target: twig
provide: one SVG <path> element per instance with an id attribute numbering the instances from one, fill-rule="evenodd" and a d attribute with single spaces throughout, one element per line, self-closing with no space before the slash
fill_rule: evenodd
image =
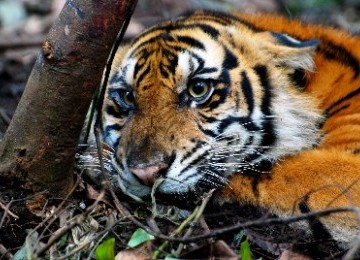
<path id="1" fill-rule="evenodd" d="M 182 232 L 185 227 L 191 222 L 195 219 L 198 214 L 198 212 L 200 209 L 200 207 L 196 207 L 192 214 L 187 217 L 174 232 L 172 232 L 170 236 L 172 237 Z M 156 251 L 153 252 L 151 259 L 157 259 L 159 254 L 167 247 L 170 241 L 169 240 L 165 240 L 159 247 Z"/>
<path id="2" fill-rule="evenodd" d="M 347 253 L 344 255 L 342 259 L 346 260 L 350 260 L 357 259 L 358 254 L 360 249 L 360 241 L 358 237 L 357 242 L 357 244 L 349 249 Z"/>
<path id="3" fill-rule="evenodd" d="M 360 176 L 356 179 L 349 185 L 345 187 L 344 187 L 341 185 L 335 185 L 335 187 L 338 187 L 341 191 L 338 195 L 331 200 L 327 205 L 327 207 L 331 206 L 331 204 L 335 202 L 338 198 L 342 196 L 346 196 L 348 200 L 349 198 L 350 200 L 349 196 L 350 198 L 351 193 L 349 192 L 354 185 L 358 184 L 360 180 Z M 359 223 L 360 225 L 360 220 Z"/>
<path id="4" fill-rule="evenodd" d="M 10 118 L 6 113 L 5 109 L 1 108 L 0 109 L 0 117 L 2 120 L 6 125 L 7 126 L 9 125 L 11 120 Z"/>
<path id="5" fill-rule="evenodd" d="M 0 229 L 1 229 L 4 223 L 7 216 L 7 214 L 11 213 L 13 214 L 9 209 L 10 206 L 13 201 L 12 199 L 6 206 L 0 202 L 0 206 L 3 208 L 4 205 L 4 213 L 1 219 L 0 224 Z M 14 214 L 18 219 L 19 217 Z"/>
<path id="6" fill-rule="evenodd" d="M 87 259 L 85 260 L 91 260 L 92 258 L 92 256 L 94 252 L 100 243 L 104 240 L 107 235 L 108 235 L 109 231 L 106 231 L 101 237 L 101 238 L 97 240 L 97 241 L 90 252 Z"/>
<path id="7" fill-rule="evenodd" d="M 160 238 L 163 237 L 161 236 L 167 237 L 162 234 L 158 232 L 156 232 L 143 224 L 134 217 L 120 202 L 111 187 L 108 187 L 108 189 L 113 199 L 115 206 L 115 207 L 123 217 L 128 219 L 137 226 L 143 229 L 148 233 Z"/>
<path id="8" fill-rule="evenodd" d="M 198 223 L 205 209 L 205 208 L 211 197 L 213 192 L 216 190 L 214 189 L 207 193 L 201 205 L 200 206 L 194 219 L 194 223 Z M 184 247 L 184 245 L 182 242 L 178 247 L 176 251 L 175 250 L 175 255 L 179 256 Z M 189 226 L 188 230 L 187 231 L 183 237 L 184 238 L 188 237 L 192 234 L 193 230 L 193 226 Z"/>
<path id="9" fill-rule="evenodd" d="M 193 229 L 192 225 L 188 225 L 192 222 L 193 223 L 197 223 L 202 215 L 204 211 L 206 206 L 210 199 L 212 194 L 214 191 L 214 189 L 209 192 L 209 193 L 205 194 L 205 195 L 200 206 L 196 207 L 192 214 L 180 224 L 180 225 L 175 231 L 171 233 L 172 238 L 173 237 L 180 233 L 184 230 L 186 226 L 190 226 L 183 237 L 184 238 L 188 237 L 191 233 L 192 233 Z M 167 239 L 152 255 L 152 259 L 157 259 L 160 253 L 168 246 L 169 242 Z M 175 254 L 179 255 L 184 245 L 180 244 Z"/>
<path id="10" fill-rule="evenodd" d="M 39 255 L 40 256 L 65 234 L 70 230 L 77 225 L 79 225 L 84 222 L 85 219 L 90 215 L 97 205 L 103 198 L 105 194 L 105 192 L 103 189 L 93 204 L 89 207 L 87 209 L 82 215 L 78 215 L 71 221 L 65 226 L 57 230 L 49 239 L 46 245 L 37 250 L 32 258 L 37 259 Z"/>
<path id="11" fill-rule="evenodd" d="M 78 247 L 74 249 L 74 250 L 63 256 L 57 257 L 56 259 L 58 260 L 69 259 L 75 254 L 81 251 L 89 245 L 94 241 L 96 240 L 98 236 L 92 240 L 82 244 Z M 94 250 L 96 250 L 97 246 L 103 239 L 102 237 L 93 247 L 93 248 L 89 254 L 87 259 L 91 259 L 92 253 L 93 255 Z M 108 233 L 109 232 L 105 231 L 105 235 L 102 235 L 105 237 Z"/>
<path id="12" fill-rule="evenodd" d="M 156 232 L 161 232 L 160 229 L 157 224 L 153 216 L 150 217 L 146 219 L 147 224 L 150 228 Z"/>
<path id="13" fill-rule="evenodd" d="M 116 208 L 123 216 L 127 218 L 140 228 L 144 229 L 148 233 L 154 236 L 159 239 L 166 240 L 167 243 L 172 242 L 188 243 L 210 238 L 216 237 L 223 234 L 239 230 L 244 228 L 255 227 L 267 226 L 273 224 L 287 224 L 299 221 L 308 219 L 312 217 L 322 217 L 330 215 L 334 213 L 347 212 L 355 212 L 360 219 L 360 208 L 356 207 L 342 207 L 327 209 L 319 211 L 300 214 L 296 216 L 283 218 L 274 218 L 260 219 L 237 224 L 227 227 L 213 230 L 205 234 L 189 237 L 177 238 L 172 236 L 168 236 L 156 231 L 151 229 L 144 225 L 133 216 L 129 212 L 119 201 L 116 196 L 113 190 L 110 188 L 110 192 L 114 200 Z M 357 237 L 355 246 L 351 247 L 347 254 L 345 255 L 344 259 L 347 260 L 353 259 L 354 255 L 360 250 L 360 232 Z M 191 216 L 192 217 L 197 210 L 195 210 Z"/>
<path id="14" fill-rule="evenodd" d="M 45 36 L 38 36 L 34 38 L 33 35 L 31 39 L 27 38 L 29 37 L 24 37 L 18 38 L 20 37 L 13 39 L 9 39 L 9 37 L 3 37 L 7 40 L 0 40 L 0 50 L 14 49 L 30 47 L 36 47 L 40 48 L 42 44 L 45 39 Z"/>
<path id="15" fill-rule="evenodd" d="M 324 210 L 313 212 L 301 214 L 291 217 L 280 218 L 276 218 L 260 219 L 237 224 L 228 227 L 217 229 L 212 230 L 211 232 L 207 234 L 194 236 L 187 238 L 174 238 L 162 235 L 157 237 L 162 239 L 166 239 L 171 241 L 188 243 L 193 242 L 200 240 L 218 236 L 223 234 L 245 228 L 254 227 L 266 226 L 272 224 L 287 224 L 307 219 L 315 216 L 320 217 L 326 216 L 330 215 L 334 213 L 347 212 L 355 212 L 360 217 L 360 208 L 354 207 L 340 207 L 338 208 L 326 209 Z"/>
<path id="16" fill-rule="evenodd" d="M 360 232 L 359 232 L 356 237 L 356 238 L 353 243 L 353 244 L 349 249 L 348 251 L 343 257 L 344 260 L 349 260 L 356 259 L 356 255 L 358 258 L 358 255 L 360 251 Z"/>
<path id="17" fill-rule="evenodd" d="M 13 255 L 1 244 L 0 245 L 0 252 L 2 256 L 1 255 L 1 259 L 13 259 Z"/>
<path id="18" fill-rule="evenodd" d="M 20 216 L 18 216 L 9 210 L 9 208 L 8 208 L 11 202 L 10 200 L 10 203 L 8 205 L 4 205 L 0 200 L 0 208 L 2 208 L 5 212 L 6 213 L 12 217 L 16 219 L 20 218 L 18 217 Z"/>
<path id="19" fill-rule="evenodd" d="M 48 227 L 54 222 L 56 218 L 52 218 L 55 217 L 53 216 L 60 215 L 62 210 L 65 203 L 69 198 L 75 191 L 79 184 L 80 184 L 81 180 L 80 176 L 78 176 L 77 180 L 70 191 L 69 192 L 54 211 L 53 213 L 48 216 L 40 223 L 29 233 L 27 237 L 31 237 L 36 230 L 37 230 L 46 223 L 48 223 L 47 227 Z M 38 240 L 37 238 L 37 243 L 39 243 L 47 229 L 46 227 L 39 236 Z"/>
<path id="20" fill-rule="evenodd" d="M 245 228 L 265 226 L 273 224 L 287 224 L 307 219 L 316 216 L 321 217 L 330 215 L 334 213 L 347 212 L 356 212 L 360 217 L 360 208 L 354 207 L 340 207 L 338 208 L 327 209 L 323 210 L 314 212 L 300 214 L 296 216 L 283 218 L 275 218 L 261 219 L 249 221 L 242 223 L 237 224 L 227 227 L 213 230 L 207 234 L 199 235 L 186 238 L 176 238 L 169 236 L 164 235 L 160 233 L 154 231 L 145 226 L 132 216 L 128 218 L 132 221 L 136 220 L 132 223 L 144 229 L 148 233 L 160 239 L 167 240 L 174 242 L 179 242 L 188 243 L 209 238 L 216 237 L 223 234 Z M 128 212 L 127 210 L 124 211 Z"/>

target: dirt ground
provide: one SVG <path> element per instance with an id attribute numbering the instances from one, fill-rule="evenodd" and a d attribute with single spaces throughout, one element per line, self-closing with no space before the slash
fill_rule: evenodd
<path id="1" fill-rule="evenodd" d="M 14 113 L 17 104 L 25 87 L 26 81 L 31 71 L 42 42 L 45 38 L 48 31 L 64 4 L 65 0 L 1 0 L 0 5 L 0 139 L 1 139 Z M 140 0 L 125 38 L 130 38 L 142 31 L 147 26 L 161 20 L 170 18 L 185 11 L 195 9 L 214 9 L 226 11 L 239 10 L 250 12 L 276 12 L 287 16 L 300 18 L 305 21 L 324 24 L 338 27 L 356 34 L 360 34 L 360 0 L 335 0 L 331 1 L 311 0 L 300 1 L 292 0 L 245 0 L 241 1 L 231 0 L 186 0 L 182 1 L 164 0 Z M 30 222 L 22 223 L 20 227 L 15 224 L 6 230 L 6 235 L 12 239 L 5 238 L 4 229 L 0 232 L 0 259 L 9 258 L 8 249 L 12 255 L 17 252 L 24 242 L 25 233 L 21 234 L 17 233 L 29 228 L 33 228 L 43 219 L 34 217 Z M 252 229 L 247 230 L 248 236 L 252 236 L 253 243 L 262 245 L 252 245 L 252 251 L 258 258 L 269 259 L 278 257 L 279 245 L 287 246 L 288 240 L 277 244 L 265 240 L 262 235 L 271 233 L 273 237 L 278 237 L 287 232 L 274 228 L 270 228 L 263 233 Z M 86 182 L 82 181 L 79 185 L 79 189 L 75 193 L 76 200 L 68 207 L 75 211 L 81 211 L 80 203 L 84 203 L 85 207 L 93 204 L 93 199 L 100 195 L 87 186 Z M 231 213 L 222 215 L 220 223 L 218 215 L 208 215 L 207 223 L 210 227 L 225 226 L 240 221 L 229 216 L 237 215 L 235 208 L 223 208 Z M 117 239 L 126 243 L 129 234 L 136 226 L 127 222 L 126 226 L 117 226 L 113 229 L 118 231 Z M 107 216 L 106 220 L 93 217 L 94 221 L 98 223 L 105 221 L 108 225 L 112 221 L 110 217 L 114 212 L 101 205 L 96 204 L 98 212 L 102 212 Z M 237 242 L 233 241 L 234 232 L 222 238 L 231 248 L 238 247 L 241 239 Z M 198 251 L 189 256 L 193 258 L 196 254 L 201 255 L 204 250 L 211 250 L 205 246 L 199 246 Z M 219 243 L 217 250 L 224 251 L 233 257 L 225 244 Z M 10 196 L 0 198 L 0 203 L 5 205 L 14 199 Z M 0 208 L 0 229 L 3 223 L 3 215 L 2 208 Z M 49 230 L 57 230 L 54 225 L 48 225 Z M 26 194 L 17 194 L 16 196 L 23 198 L 27 196 Z M 179 243 L 173 242 L 171 248 L 175 248 Z M 140 219 L 144 212 L 136 212 Z M 338 252 L 334 249 L 334 259 Z M 88 223 L 92 229 L 95 224 Z M 101 201 L 106 204 L 106 198 Z M 152 244 L 151 247 L 160 246 Z M 88 199 L 82 199 L 83 196 Z"/>

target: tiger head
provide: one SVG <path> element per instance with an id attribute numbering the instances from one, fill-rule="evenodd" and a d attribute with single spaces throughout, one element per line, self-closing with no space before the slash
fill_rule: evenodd
<path id="1" fill-rule="evenodd" d="M 129 44 L 121 47 L 117 52 L 102 108 L 102 133 L 104 142 L 113 150 L 112 163 L 116 171 L 120 188 L 127 194 L 141 199 L 149 196 L 155 181 L 159 180 L 154 196 L 172 203 L 179 202 L 185 204 L 194 200 L 210 189 L 228 186 L 230 177 L 235 174 L 243 174 L 258 179 L 265 175 L 273 163 L 285 156 L 316 145 L 321 135 L 317 125 L 321 119 L 316 102 L 303 92 L 308 76 L 314 68 L 313 56 L 317 45 L 317 40 L 300 41 L 279 33 L 262 31 L 235 17 L 217 13 L 200 11 L 179 18 L 175 20 L 161 23 L 149 29 Z"/>

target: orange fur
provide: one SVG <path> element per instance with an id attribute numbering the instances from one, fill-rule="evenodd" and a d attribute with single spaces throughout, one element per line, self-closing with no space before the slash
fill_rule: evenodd
<path id="1" fill-rule="evenodd" d="M 209 144 L 221 150 L 214 151 L 225 157 L 232 155 L 221 152 L 227 144 L 220 141 L 222 132 L 216 136 L 216 128 L 222 123 L 231 125 L 233 118 L 257 118 L 256 111 L 252 114 L 254 107 L 260 110 L 267 97 L 278 97 L 271 119 L 278 124 L 287 124 L 284 132 L 276 133 L 283 143 L 276 147 L 276 155 L 267 160 L 274 162 L 270 175 L 251 176 L 233 171 L 229 187 L 223 189 L 220 196 L 224 199 L 264 207 L 279 215 L 299 214 L 299 203 L 305 201 L 310 210 L 319 210 L 331 207 L 346 206 L 360 206 L 360 38 L 335 29 L 305 24 L 299 21 L 291 21 L 276 15 L 259 15 L 237 14 L 245 23 L 236 19 L 227 20 L 227 16 L 211 17 L 212 13 L 196 12 L 186 18 L 162 23 L 139 36 L 132 44 L 121 47 L 117 54 L 112 71 L 113 79 L 108 88 L 116 91 L 115 95 L 106 94 L 103 110 L 104 132 L 108 131 L 108 140 L 116 154 L 119 172 L 124 184 L 122 190 L 143 198 L 152 190 L 133 176 L 130 168 L 149 172 L 156 166 L 168 165 L 173 176 L 164 181 L 171 184 L 158 187 L 172 196 L 180 192 L 182 187 L 192 191 L 196 183 L 190 182 L 192 176 L 210 173 L 209 183 L 217 187 L 214 179 L 221 179 L 221 186 L 225 183 L 220 175 L 227 172 L 222 169 L 218 175 L 197 165 L 211 162 L 211 152 L 203 153 L 201 149 Z M 217 70 L 227 72 L 219 76 L 208 99 L 200 103 L 186 92 L 196 73 L 193 68 L 201 62 L 188 58 L 195 54 Z M 325 224 L 334 231 L 333 235 L 340 240 L 347 241 L 356 231 L 357 222 L 351 213 L 344 213 L 326 218 Z M 288 139 L 281 135 L 290 134 L 292 122 L 296 122 L 301 139 L 305 144 L 299 149 L 288 153 L 279 151 Z M 320 45 L 294 47 L 280 43 L 274 35 L 268 31 L 287 34 L 303 41 L 318 38 Z M 307 81 L 303 91 L 291 76 L 298 70 L 304 70 Z M 134 101 L 129 110 L 120 100 L 119 93 L 132 93 Z M 185 172 L 187 168 L 199 166 L 190 177 L 177 183 L 181 169 Z M 323 111 L 327 116 L 321 128 L 324 137 L 317 145 L 320 134 L 316 125 Z M 263 121 L 243 123 L 238 119 L 238 129 L 248 123 L 262 125 Z M 170 158 L 177 153 L 177 167 L 172 167 Z M 315 134 L 307 136 L 304 129 L 314 130 Z M 215 38 L 207 28 L 220 32 Z M 243 162 L 234 156 L 229 163 Z M 183 60 L 173 64 L 174 56 Z M 212 121 L 218 121 L 219 125 L 210 127 Z M 229 91 L 226 102 L 224 97 L 225 89 Z M 264 121 L 270 119 L 270 114 L 266 114 Z M 188 47 L 194 52 L 183 52 Z M 315 65 L 312 70 L 312 54 Z M 231 78 L 227 84 L 224 78 Z M 236 150 L 241 154 L 245 150 Z M 150 178 L 157 174 L 152 172 Z"/>
<path id="2" fill-rule="evenodd" d="M 360 148 L 360 95 L 356 95 L 341 105 L 349 105 L 346 109 L 336 112 L 341 107 L 335 105 L 328 113 L 334 113 L 322 126 L 326 136 L 315 150 L 302 152 L 298 155 L 285 158 L 275 166 L 269 179 L 262 180 L 258 186 L 259 196 L 255 196 L 250 179 L 241 175 L 235 175 L 231 180 L 231 187 L 224 190 L 224 196 L 239 201 L 244 201 L 271 209 L 277 213 L 292 213 L 297 204 L 304 196 L 309 195 L 309 205 L 311 210 L 318 210 L 330 207 L 345 206 L 360 206 L 360 155 L 353 155 L 347 151 Z M 330 60 L 320 52 L 316 52 L 315 59 L 315 73 L 312 73 L 305 91 L 309 93 L 320 101 L 320 108 L 324 110 L 328 108 L 337 101 L 356 89 L 360 89 L 360 76 L 354 77 L 354 70 L 334 60 Z M 349 35 L 339 30 L 304 24 L 298 21 L 290 21 L 281 17 L 272 15 L 254 15 L 240 14 L 241 18 L 251 22 L 261 29 L 286 33 L 303 40 L 315 38 L 322 40 L 328 40 L 341 46 L 357 58 L 358 63 L 360 59 L 360 38 Z M 333 224 L 346 226 L 350 229 L 354 228 L 356 222 L 345 219 L 343 214 L 330 220 Z M 327 43 L 321 43 L 325 47 Z"/>

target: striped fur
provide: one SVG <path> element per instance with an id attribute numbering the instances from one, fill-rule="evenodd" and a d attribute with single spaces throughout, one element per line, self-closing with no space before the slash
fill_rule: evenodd
<path id="1" fill-rule="evenodd" d="M 300 204 L 310 211 L 339 206 L 360 206 L 360 81 L 359 73 L 360 39 L 336 30 L 287 20 L 278 16 L 238 14 L 234 16 L 204 11 L 199 11 L 157 25 L 149 29 L 133 41 L 119 49 L 114 62 L 102 112 L 103 139 L 113 150 L 113 164 L 119 181 L 117 185 L 126 193 L 142 199 L 150 196 L 153 182 L 138 177 L 137 172 L 151 172 L 164 179 L 156 190 L 155 196 L 169 203 L 184 205 L 194 201 L 207 191 L 216 187 L 219 200 L 246 203 L 265 208 L 278 215 L 287 215 L 304 211 Z M 353 214 L 337 214 L 324 219 L 325 226 L 335 238 L 341 241 L 350 241 L 358 228 Z"/>

